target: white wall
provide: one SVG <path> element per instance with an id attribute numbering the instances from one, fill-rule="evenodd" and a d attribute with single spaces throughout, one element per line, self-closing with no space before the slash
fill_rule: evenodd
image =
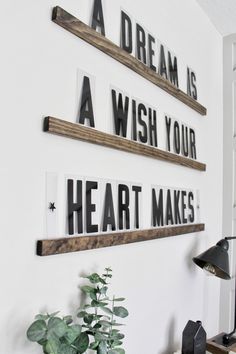
<path id="1" fill-rule="evenodd" d="M 223 159 L 223 169 L 224 173 L 223 178 L 223 235 L 235 235 L 235 195 L 235 141 L 235 69 L 235 47 L 236 35 L 232 34 L 223 38 L 223 80 L 224 92 L 223 97 L 224 120 Z M 234 276 L 236 248 L 235 242 L 231 242 L 229 251 L 230 257 L 230 267 L 233 278 L 231 281 L 221 281 L 221 298 L 220 302 L 221 306 L 220 325 L 221 330 L 226 331 L 231 331 L 234 326 L 235 289 L 235 281 Z"/>
<path id="2" fill-rule="evenodd" d="M 1 245 L 0 249 L 1 289 L 1 329 L 0 352 L 19 354 L 40 353 L 40 349 L 25 340 L 25 330 L 37 312 L 60 310 L 64 313 L 75 311 L 80 302 L 79 286 L 81 273 L 101 270 L 110 264 L 114 271 L 113 290 L 115 294 L 125 296 L 130 314 L 127 320 L 125 346 L 128 354 L 168 354 L 180 347 L 182 330 L 189 319 L 202 321 L 210 337 L 218 332 L 219 280 L 206 278 L 193 264 L 191 258 L 218 240 L 221 235 L 222 171 L 222 40 L 194 0 L 104 1 L 107 36 L 118 43 L 119 15 L 121 7 L 139 21 L 176 53 L 183 69 L 187 64 L 197 72 L 199 101 L 208 108 L 208 116 L 203 117 L 134 73 L 50 21 L 52 7 L 58 4 L 88 24 L 91 10 L 92 0 L 65 0 L 17 1 L 8 0 L 1 3 L 1 89 L 1 182 L 0 186 L 1 214 Z M 36 240 L 45 237 L 45 173 L 52 171 L 62 175 L 71 174 L 140 182 L 148 189 L 151 183 L 182 188 L 201 189 L 201 220 L 206 223 L 206 232 L 166 239 L 85 252 L 41 258 L 35 255 Z M 96 108 L 98 124 L 103 125 L 103 121 L 109 119 L 107 106 L 109 101 L 103 92 L 108 92 L 110 84 L 124 89 L 131 94 L 157 107 L 160 117 L 166 112 L 196 128 L 198 159 L 207 163 L 207 173 L 200 172 L 171 164 L 49 135 L 42 132 L 42 117 L 49 115 L 75 122 L 78 99 L 77 78 L 77 69 L 85 70 L 96 78 Z M 144 221 L 149 216 L 144 212 Z"/>

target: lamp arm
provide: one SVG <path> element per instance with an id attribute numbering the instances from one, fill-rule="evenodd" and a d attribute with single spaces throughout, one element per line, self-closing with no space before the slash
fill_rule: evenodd
<path id="1" fill-rule="evenodd" d="M 236 276 L 235 278 L 235 303 L 234 318 L 234 328 L 230 333 L 224 334 L 223 339 L 223 344 L 228 345 L 230 343 L 230 339 L 235 332 L 236 330 Z"/>
<path id="2" fill-rule="evenodd" d="M 227 344 L 226 345 L 230 343 L 230 339 L 235 332 L 236 330 L 236 276 L 235 279 L 235 301 L 234 318 L 234 326 L 233 330 L 229 333 L 228 334 L 224 334 L 223 339 L 223 344 Z M 225 237 L 226 240 L 231 240 L 236 239 L 236 236 L 231 236 L 233 237 Z"/>

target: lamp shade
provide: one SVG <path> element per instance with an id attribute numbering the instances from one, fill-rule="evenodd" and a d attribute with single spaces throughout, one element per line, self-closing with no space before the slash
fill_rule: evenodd
<path id="1" fill-rule="evenodd" d="M 222 239 L 214 246 L 210 248 L 198 256 L 193 258 L 194 263 L 198 265 L 199 267 L 204 268 L 204 267 L 209 265 L 213 267 L 215 272 L 215 275 L 220 278 L 225 279 L 230 279 L 229 268 L 229 258 L 228 253 L 229 245 L 227 240 L 226 239 Z"/>

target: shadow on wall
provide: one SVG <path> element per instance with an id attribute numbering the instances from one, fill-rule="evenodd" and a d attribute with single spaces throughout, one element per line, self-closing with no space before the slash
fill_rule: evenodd
<path id="1" fill-rule="evenodd" d="M 179 344 L 175 339 L 175 326 L 176 328 L 175 322 L 175 318 L 172 317 L 172 318 L 170 321 L 167 337 L 167 342 L 165 348 L 167 348 L 163 351 L 156 353 L 159 354 L 173 354 L 178 348 Z"/>
<path id="2" fill-rule="evenodd" d="M 170 321 L 169 326 L 167 333 L 167 339 L 165 347 L 165 350 L 161 351 L 156 354 L 172 354 L 179 350 L 180 346 L 180 340 L 175 340 L 176 326 L 176 322 L 174 317 L 172 317 Z M 199 239 L 195 238 L 189 249 L 186 253 L 185 258 L 186 265 L 189 270 L 189 272 L 194 273 L 196 268 L 192 260 L 192 259 L 195 255 L 199 253 Z"/>
<path id="3" fill-rule="evenodd" d="M 199 245 L 200 241 L 198 237 L 195 237 L 194 240 L 193 245 L 192 243 L 189 250 L 186 254 L 185 257 L 186 265 L 188 269 L 191 273 L 195 273 L 196 269 L 196 266 L 192 260 L 192 258 L 199 254 L 200 253 L 199 248 L 200 248 Z"/>
<path id="4" fill-rule="evenodd" d="M 9 312 L 9 319 L 6 325 L 7 328 L 11 329 L 11 331 L 7 329 L 6 328 L 5 334 L 6 332 L 6 337 L 10 332 L 11 339 L 10 341 L 8 337 L 5 342 L 9 341 L 9 353 L 12 352 L 17 352 L 22 349 L 22 354 L 28 347 L 30 351 L 31 350 L 33 349 L 35 354 L 37 354 L 39 349 L 38 349 L 36 345 L 32 347 L 32 343 L 29 342 L 26 337 L 26 332 L 29 325 L 29 323 L 26 319 L 22 320 L 23 319 L 18 316 L 18 318 L 15 310 L 11 315 Z"/>

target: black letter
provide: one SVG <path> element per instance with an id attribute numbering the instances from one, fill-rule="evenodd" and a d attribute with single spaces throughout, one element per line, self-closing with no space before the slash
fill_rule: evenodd
<path id="1" fill-rule="evenodd" d="M 68 223 L 69 235 L 73 235 L 74 233 L 74 212 L 78 213 L 77 214 L 78 229 L 78 233 L 82 233 L 83 231 L 83 225 L 82 206 L 82 181 L 80 180 L 77 181 L 77 192 L 76 194 L 77 198 L 77 202 L 74 203 L 74 197 L 73 199 L 74 190 L 73 192 L 74 181 L 70 179 L 67 182 L 67 188 L 68 208 Z"/>
<path id="2" fill-rule="evenodd" d="M 140 103 L 138 106 L 138 120 L 139 124 L 143 127 L 143 135 L 141 131 L 139 131 L 139 138 L 142 143 L 147 143 L 147 127 L 146 123 L 142 118 L 142 111 L 145 116 L 147 115 L 147 110 L 144 104 Z"/>
<path id="3" fill-rule="evenodd" d="M 179 86 L 178 79 L 178 72 L 177 63 L 177 59 L 174 55 L 174 64 L 172 63 L 171 54 L 172 53 L 168 52 L 168 58 L 169 74 L 169 79 L 171 83 L 177 87 Z"/>
<path id="4" fill-rule="evenodd" d="M 167 192 L 166 207 L 166 225 L 170 224 L 169 223 L 169 222 L 173 225 L 174 223 L 173 218 L 172 207 L 171 196 L 171 192 L 168 188 Z"/>
<path id="5" fill-rule="evenodd" d="M 148 51 L 149 63 L 148 63 L 150 68 L 154 71 L 156 71 L 156 66 L 153 65 L 153 58 L 155 54 L 155 53 L 153 49 L 152 44 L 155 43 L 155 39 L 149 34 L 148 35 Z"/>
<path id="6" fill-rule="evenodd" d="M 193 90 L 192 91 L 192 96 L 196 101 L 197 99 L 197 88 L 195 84 L 196 84 L 196 76 L 194 72 L 191 72 L 191 85 Z"/>
<path id="7" fill-rule="evenodd" d="M 164 225 L 163 208 L 163 189 L 160 189 L 159 194 L 158 204 L 157 205 L 156 194 L 154 187 L 152 190 L 152 226 L 156 227 L 154 226 L 157 226 L 155 225 L 162 226 Z"/>
<path id="8" fill-rule="evenodd" d="M 103 226 L 102 230 L 104 231 L 108 231 L 107 230 L 108 225 L 111 225 L 112 229 L 112 231 L 116 230 L 115 219 L 114 209 L 112 192 L 112 188 L 110 183 L 106 183 L 105 200 L 104 212 L 103 221 Z"/>
<path id="9" fill-rule="evenodd" d="M 168 79 L 166 64 L 165 55 L 164 47 L 162 44 L 160 47 L 160 56 L 159 73 L 160 75 L 165 77 L 165 79 Z"/>
<path id="10" fill-rule="evenodd" d="M 137 124 L 136 109 L 136 101 L 134 100 L 132 100 L 132 116 L 133 120 L 132 131 L 132 139 L 136 141 L 137 141 Z"/>
<path id="11" fill-rule="evenodd" d="M 119 228 L 120 230 L 124 229 L 123 216 L 125 213 L 126 229 L 130 229 L 130 214 L 129 205 L 130 201 L 129 194 L 129 187 L 123 184 L 119 184 L 118 187 L 118 200 L 119 220 Z M 123 191 L 124 193 L 124 199 L 123 196 Z"/>
<path id="12" fill-rule="evenodd" d="M 194 72 L 189 68 L 187 68 L 187 94 L 196 100 L 197 100 L 197 93 L 196 80 L 196 76 Z"/>
<path id="13" fill-rule="evenodd" d="M 149 108 L 149 131 L 150 141 L 150 145 L 153 146 L 157 147 L 158 146 L 157 139 L 157 126 L 156 115 L 156 111 Z M 152 119 L 152 111 L 153 113 L 153 122 Z M 154 137 L 154 144 L 153 141 L 153 135 Z"/>
<path id="14" fill-rule="evenodd" d="M 171 122 L 171 118 L 168 118 L 166 115 L 165 117 L 166 122 L 167 138 L 167 147 L 168 151 L 171 151 L 170 144 L 170 134 Z"/>
<path id="15" fill-rule="evenodd" d="M 192 192 L 189 192 L 188 199 L 188 206 L 191 211 L 191 214 L 189 214 L 189 220 L 190 222 L 194 222 L 195 217 L 194 212 L 194 207 L 191 203 L 191 201 L 195 200 L 194 199 L 194 196 Z"/>
<path id="16" fill-rule="evenodd" d="M 191 69 L 187 68 L 187 93 L 189 96 L 193 96 L 191 94 L 191 89 L 190 74 L 190 70 Z"/>
<path id="17" fill-rule="evenodd" d="M 186 158 L 189 154 L 189 150 L 188 152 L 189 149 L 188 138 L 188 127 L 185 127 L 182 123 L 182 148 L 183 154 Z"/>
<path id="18" fill-rule="evenodd" d="M 98 182 L 88 181 L 86 183 L 86 229 L 87 233 L 97 232 L 98 230 L 98 225 L 93 225 L 92 222 L 92 212 L 95 212 L 96 210 L 96 205 L 91 203 L 92 190 L 98 188 Z"/>
<path id="19" fill-rule="evenodd" d="M 122 11 L 121 12 L 121 48 L 128 52 L 128 53 L 132 53 L 132 23 L 128 15 Z M 127 33 L 126 31 L 127 29 Z"/>
<path id="20" fill-rule="evenodd" d="M 139 227 L 139 195 L 138 193 L 142 191 L 142 187 L 136 186 L 132 186 L 132 191 L 136 192 L 135 193 L 135 228 L 138 229 Z"/>
<path id="21" fill-rule="evenodd" d="M 180 191 L 174 191 L 174 202 L 175 218 L 175 224 L 181 224 L 181 218 L 180 216 L 179 205 Z"/>
<path id="22" fill-rule="evenodd" d="M 184 198 L 186 197 L 186 191 L 182 191 L 181 194 L 182 200 L 181 198 L 182 204 L 182 221 L 185 225 L 187 222 L 187 217 L 186 219 L 185 214 L 186 206 Z"/>
<path id="23" fill-rule="evenodd" d="M 139 60 L 146 64 L 146 41 L 145 32 L 143 28 L 138 24 L 136 24 L 136 34 L 137 56 Z"/>
<path id="24" fill-rule="evenodd" d="M 79 122 L 80 124 L 84 124 L 85 123 L 85 119 L 88 119 L 91 127 L 95 127 L 92 100 L 90 85 L 90 82 L 88 77 L 84 76 L 82 91 L 82 95 L 80 108 L 79 117 Z"/>
<path id="25" fill-rule="evenodd" d="M 118 105 L 117 107 L 116 95 L 116 91 L 112 89 L 112 99 L 114 116 L 115 124 L 115 134 L 118 135 L 122 135 L 122 137 L 126 137 L 127 133 L 127 122 L 129 103 L 129 97 L 125 96 L 125 103 L 123 108 L 123 100 L 122 95 L 123 94 L 119 93 L 118 100 Z"/>
<path id="26" fill-rule="evenodd" d="M 174 126 L 174 141 L 175 151 L 178 155 L 180 152 L 180 138 L 179 125 L 177 121 L 175 121 Z"/>
<path id="27" fill-rule="evenodd" d="M 103 13 L 102 4 L 101 0 L 94 0 L 94 6 L 92 19 L 92 23 L 91 27 L 95 30 L 97 30 L 97 27 L 99 27 L 101 32 L 101 34 L 105 36 L 105 31 L 104 20 Z"/>
<path id="28" fill-rule="evenodd" d="M 196 155 L 196 147 L 195 134 L 194 130 L 190 128 L 190 148 L 191 158 L 195 159 L 197 158 Z"/>

